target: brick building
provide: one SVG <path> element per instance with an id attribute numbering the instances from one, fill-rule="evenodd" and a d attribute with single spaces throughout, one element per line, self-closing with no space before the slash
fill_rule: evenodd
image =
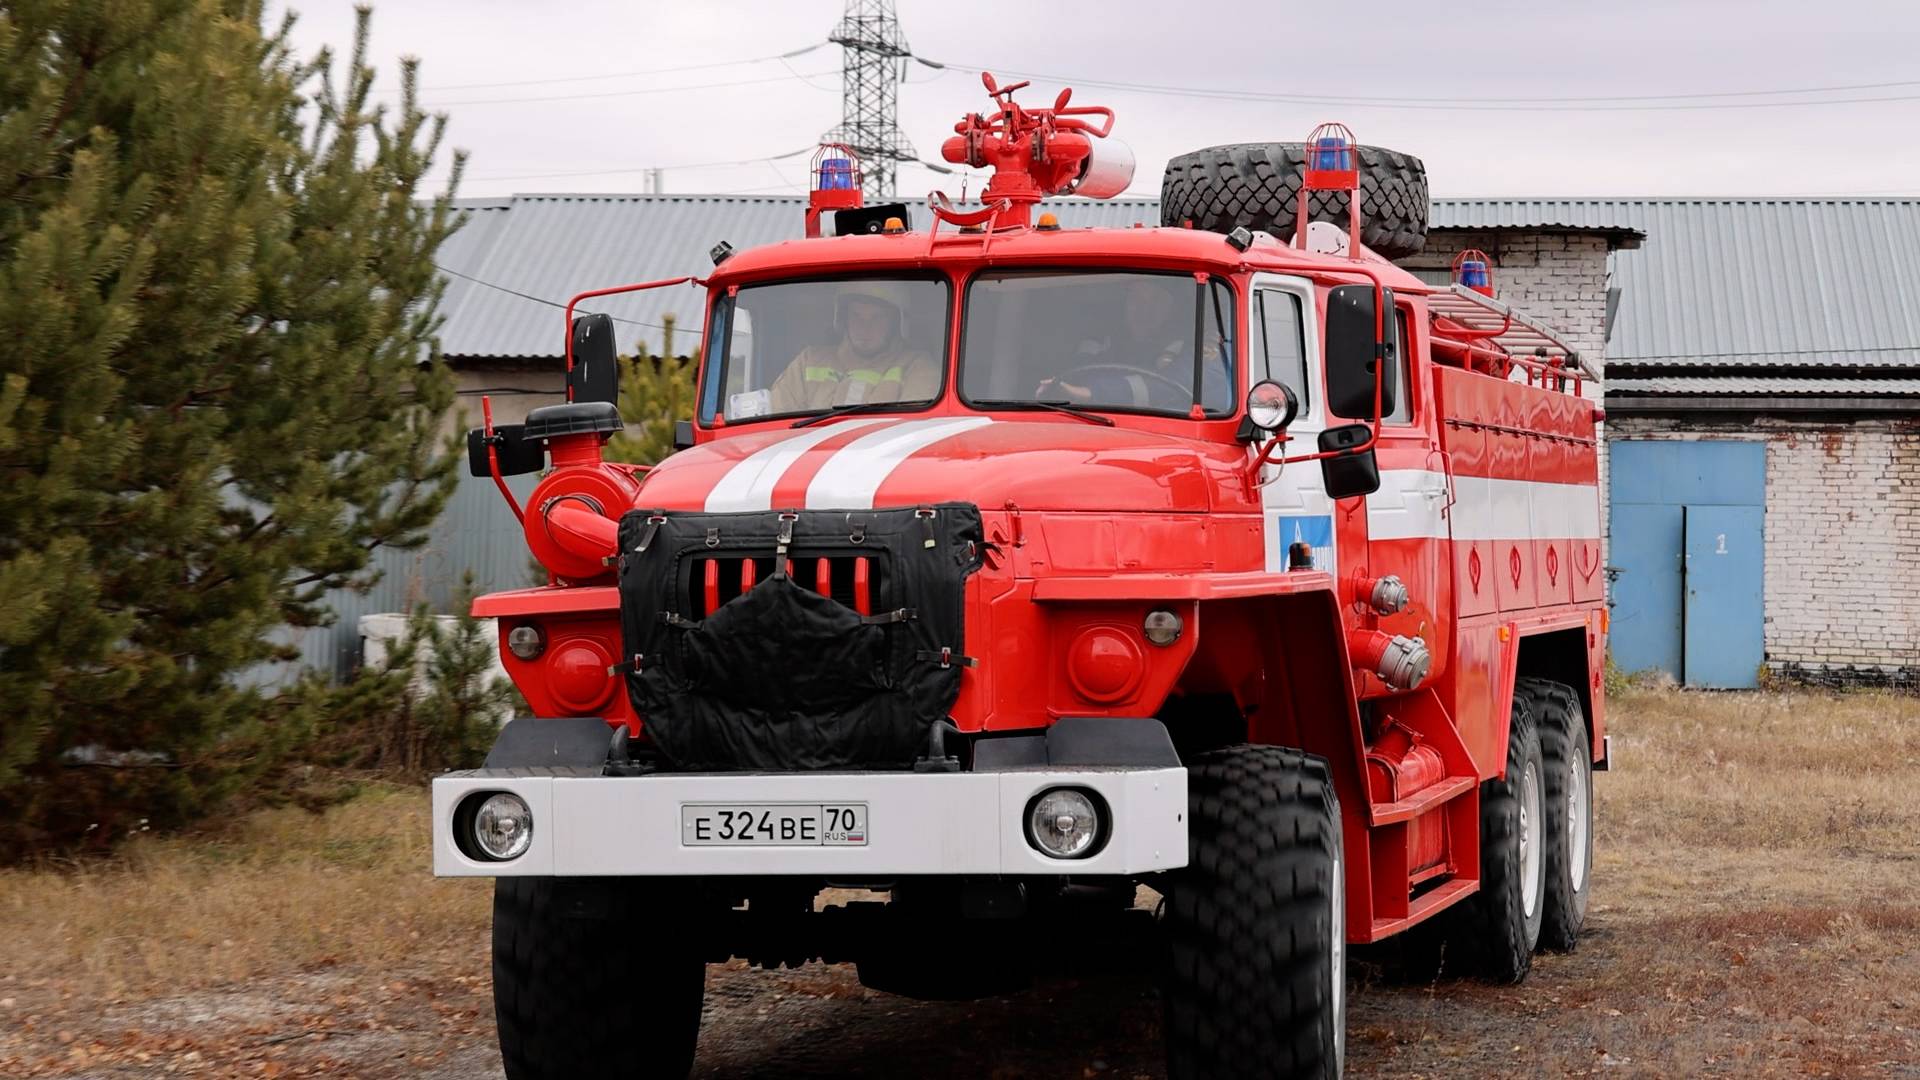
<path id="1" fill-rule="evenodd" d="M 1592 205 L 1646 231 L 1644 248 L 1615 258 L 1611 285 L 1619 297 L 1607 349 L 1614 583 L 1614 657 L 1624 668 L 1661 668 L 1696 686 L 1753 685 L 1756 668 L 1818 682 L 1920 684 L 1920 200 L 1909 199 L 1615 200 Z"/>

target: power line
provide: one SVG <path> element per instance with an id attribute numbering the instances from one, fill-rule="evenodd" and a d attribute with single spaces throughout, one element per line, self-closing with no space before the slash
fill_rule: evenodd
<path id="1" fill-rule="evenodd" d="M 828 42 L 820 41 L 788 52 L 744 59 L 604 74 L 484 83 L 454 84 L 421 88 L 424 93 L 570 83 L 678 73 L 787 60 L 812 52 L 825 46 Z M 402 92 L 400 87 L 373 90 L 379 94 L 396 94 Z"/>
<path id="2" fill-rule="evenodd" d="M 817 90 L 807 79 L 832 72 L 801 73 L 796 71 L 788 74 L 760 78 L 700 84 L 688 84 L 605 92 L 534 97 L 499 98 L 452 101 L 423 101 L 423 107 L 436 109 L 452 107 L 587 100 L 743 86 L 787 81 L 796 78 Z"/>
<path id="3" fill-rule="evenodd" d="M 761 164 L 799 156 L 813 151 L 815 147 L 810 145 L 794 150 L 769 156 L 723 161 L 638 166 L 610 169 L 530 174 L 490 175 L 472 176 L 466 178 L 475 181 L 504 181 L 566 177 L 603 176 L 646 172 L 654 170 L 685 170 Z"/>
<path id="4" fill-rule="evenodd" d="M 564 311 L 568 306 L 564 303 L 537 296 L 491 282 L 451 269 L 436 261 L 434 265 L 442 272 L 481 286 Z M 619 317 L 608 314 L 608 318 L 616 322 L 662 330 L 669 330 L 665 325 Z M 598 313 L 575 307 L 575 315 L 589 315 Z"/>
<path id="5" fill-rule="evenodd" d="M 1920 100 L 1920 93 L 1797 101 L 1696 101 L 1688 104 L 1689 99 L 1863 91 L 1920 85 L 1920 81 L 1909 81 L 1769 90 L 1750 90 L 1709 93 L 1570 98 L 1414 98 L 1330 96 L 1283 91 L 1262 91 L 1138 83 L 1078 77 L 1064 74 L 995 68 L 1001 75 L 1027 79 L 1037 79 L 1106 90 L 1223 100 L 1437 111 L 1544 111 L 1623 112 L 1775 108 L 1873 103 Z M 915 56 L 925 66 L 978 74 L 987 69 L 963 64 L 938 62 Z M 1662 102 L 1654 104 L 1581 104 L 1585 102 L 1634 102 L 1638 101 Z"/>

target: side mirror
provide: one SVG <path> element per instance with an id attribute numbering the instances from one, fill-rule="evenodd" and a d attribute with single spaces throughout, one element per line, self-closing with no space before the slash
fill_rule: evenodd
<path id="1" fill-rule="evenodd" d="M 540 440 L 529 440 L 524 437 L 524 424 L 509 425 L 495 425 L 494 430 L 499 469 L 502 476 L 539 472 L 547 462 L 544 442 Z M 488 458 L 488 447 L 484 428 L 475 428 L 468 431 L 469 471 L 476 477 L 492 476 Z"/>
<path id="2" fill-rule="evenodd" d="M 1328 388 L 1328 408 L 1334 415 L 1354 419 L 1374 419 L 1376 329 L 1373 286 L 1369 285 L 1343 285 L 1329 290 L 1325 331 L 1326 376 Z M 1385 328 L 1387 347 L 1385 370 L 1381 373 L 1381 415 L 1394 412 L 1398 374 L 1397 321 L 1393 316 L 1393 293 L 1385 292 L 1388 316 Z"/>
<path id="3" fill-rule="evenodd" d="M 1356 448 L 1365 445 L 1371 437 L 1372 430 L 1369 424 L 1350 424 L 1326 429 L 1318 436 L 1318 449 L 1323 452 L 1336 452 L 1336 456 L 1321 459 L 1323 482 L 1327 495 L 1334 499 L 1373 494 L 1381 485 L 1374 448 L 1370 447 L 1358 452 L 1351 452 Z"/>
<path id="4" fill-rule="evenodd" d="M 571 331 L 573 368 L 567 374 L 569 400 L 575 402 L 599 401 L 617 403 L 618 393 L 618 358 L 612 316 L 602 313 L 575 318 Z"/>
<path id="5" fill-rule="evenodd" d="M 678 451 L 688 449 L 694 445 L 694 433 L 692 420 L 680 420 L 675 422 L 673 432 L 673 450 Z"/>
<path id="6" fill-rule="evenodd" d="M 1270 434 L 1286 430 L 1299 413 L 1299 400 L 1291 388 L 1272 380 L 1263 380 L 1250 387 L 1246 400 L 1247 421 L 1254 428 Z"/>

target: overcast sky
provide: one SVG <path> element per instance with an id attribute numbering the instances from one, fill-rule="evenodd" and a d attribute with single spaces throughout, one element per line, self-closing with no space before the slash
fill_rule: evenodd
<path id="1" fill-rule="evenodd" d="M 1041 105 L 1075 79 L 1167 88 L 1078 87 L 1075 102 L 1109 105 L 1140 162 L 1132 192 L 1155 196 L 1168 156 L 1219 142 L 1301 139 L 1318 120 L 1341 119 L 1363 140 L 1423 157 L 1436 196 L 1920 194 L 1920 3 L 1915 0 L 1522 0 L 1300 4 L 1250 0 L 1114 0 L 1062 3 L 1004 0 L 898 0 L 902 30 L 916 55 L 967 67 L 1038 73 L 1027 100 Z M 828 44 L 783 62 L 763 59 L 826 41 L 843 0 L 614 0 L 377 0 L 372 50 L 384 86 L 395 85 L 398 56 L 420 57 L 425 104 L 450 114 L 450 143 L 472 154 L 460 195 L 643 190 L 645 168 L 662 166 L 668 192 L 796 193 L 804 188 L 805 156 L 754 161 L 809 146 L 840 119 L 840 48 Z M 899 123 L 922 157 L 934 161 L 956 118 L 987 105 L 977 74 L 909 64 Z M 295 37 L 305 52 L 351 43 L 351 0 L 280 0 L 301 14 Z M 903 165 L 899 188 L 915 196 L 940 185 L 957 195 L 959 180 Z"/>

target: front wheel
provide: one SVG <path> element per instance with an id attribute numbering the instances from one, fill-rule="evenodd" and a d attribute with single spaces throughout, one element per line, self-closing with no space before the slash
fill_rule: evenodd
<path id="1" fill-rule="evenodd" d="M 492 943 L 495 1006 L 501 1055 L 508 1080 L 556 1080 L 579 1077 L 649 1080 L 685 1077 L 691 1070 L 704 995 L 704 960 L 686 934 L 641 935 L 636 928 L 636 915 L 643 910 L 669 927 L 658 899 L 641 898 L 636 883 L 623 879 L 566 879 L 514 877 L 496 879 Z"/>
<path id="2" fill-rule="evenodd" d="M 1169 875 L 1164 915 L 1169 947 L 1164 996 L 1167 1070 L 1171 1080 L 1223 1077 L 1339 1077 L 1343 1069 L 1345 1022 L 1345 891 L 1340 815 L 1327 765 L 1322 759 L 1275 747 L 1239 745 L 1196 755 L 1188 763 L 1190 845 L 1188 867 Z"/>

